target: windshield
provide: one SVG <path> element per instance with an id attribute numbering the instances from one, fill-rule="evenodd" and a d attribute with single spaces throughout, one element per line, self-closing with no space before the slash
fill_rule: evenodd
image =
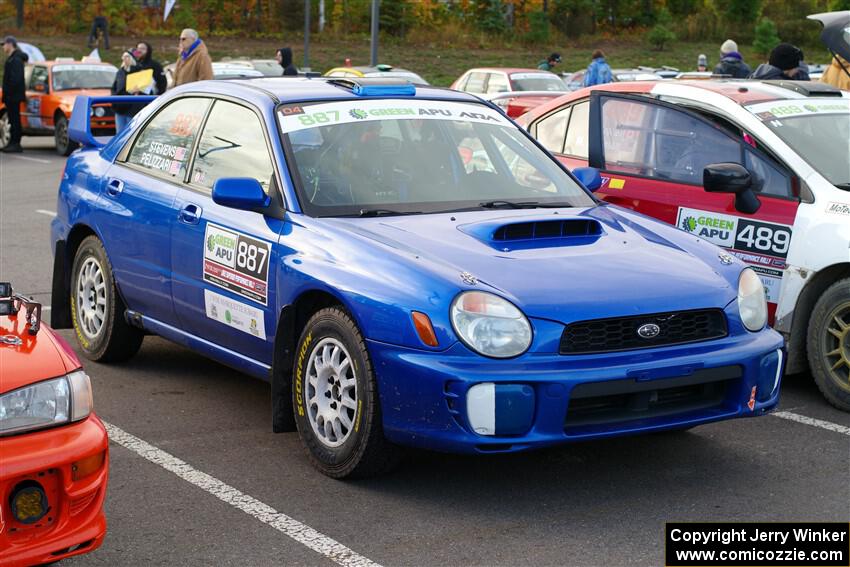
<path id="1" fill-rule="evenodd" d="M 752 105 L 747 108 L 830 182 L 836 185 L 850 184 L 850 99 L 802 99 L 777 101 Z"/>
<path id="2" fill-rule="evenodd" d="M 115 67 L 100 65 L 58 65 L 53 67 L 52 72 L 53 89 L 57 91 L 76 89 L 110 89 L 114 81 L 117 71 Z"/>
<path id="3" fill-rule="evenodd" d="M 282 75 L 283 69 L 276 61 L 260 61 L 254 60 L 253 65 L 254 69 L 258 71 L 267 77 L 277 77 Z"/>
<path id="4" fill-rule="evenodd" d="M 520 91 L 564 91 L 565 87 L 564 82 L 556 75 L 545 73 L 515 73 L 510 75 L 511 82 L 513 86 L 513 90 Z"/>
<path id="5" fill-rule="evenodd" d="M 541 206 L 593 206 L 594 200 L 520 130 L 494 109 L 480 104 L 421 100 L 350 100 L 306 105 L 287 105 L 279 108 L 280 122 L 288 159 L 303 210 L 311 216 L 328 216 L 411 213 Z"/>

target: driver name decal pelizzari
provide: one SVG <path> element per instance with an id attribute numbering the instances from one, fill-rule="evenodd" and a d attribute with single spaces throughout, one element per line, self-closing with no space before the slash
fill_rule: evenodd
<path id="1" fill-rule="evenodd" d="M 270 243 L 209 223 L 206 227 L 204 242 L 203 280 L 263 305 L 267 305 L 268 279 L 268 268 L 270 253 Z"/>

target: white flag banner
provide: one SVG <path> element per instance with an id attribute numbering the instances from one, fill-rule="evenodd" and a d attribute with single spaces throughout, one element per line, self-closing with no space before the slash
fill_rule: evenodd
<path id="1" fill-rule="evenodd" d="M 177 0 L 166 0 L 165 8 L 164 13 L 164 22 L 168 17 L 176 1 Z"/>
<path id="2" fill-rule="evenodd" d="M 80 61 L 87 62 L 100 62 L 102 61 L 97 48 L 96 48 L 88 55 L 83 57 Z"/>

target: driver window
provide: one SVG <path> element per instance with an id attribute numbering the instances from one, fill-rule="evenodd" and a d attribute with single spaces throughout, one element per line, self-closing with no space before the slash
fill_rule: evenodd
<path id="1" fill-rule="evenodd" d="M 701 185 L 704 167 L 709 164 L 724 162 L 741 163 L 741 145 L 717 128 L 681 111 L 660 106 L 627 100 L 608 99 L 603 102 L 602 112 L 605 167 L 610 171 L 654 177 L 688 184 Z"/>
<path id="2" fill-rule="evenodd" d="M 211 111 L 199 143 L 190 181 L 194 184 L 211 190 L 217 179 L 227 177 L 254 177 L 268 194 L 274 169 L 268 151 L 265 134 L 259 117 L 249 108 L 226 101 L 218 100 Z"/>
<path id="3" fill-rule="evenodd" d="M 37 90 L 35 86 L 40 85 L 40 92 L 47 92 L 48 80 L 48 71 L 46 67 L 40 66 L 34 66 L 30 79 L 30 90 Z"/>

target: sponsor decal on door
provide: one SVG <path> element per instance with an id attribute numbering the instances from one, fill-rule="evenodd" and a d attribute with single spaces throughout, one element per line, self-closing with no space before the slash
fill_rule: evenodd
<path id="1" fill-rule="evenodd" d="M 223 295 L 204 289 L 205 308 L 207 317 L 263 340 L 267 339 L 264 324 L 264 314 L 261 310 L 252 306 L 229 298 Z"/>
<path id="2" fill-rule="evenodd" d="M 270 243 L 209 223 L 206 227 L 204 245 L 203 280 L 209 283 L 225 289 L 263 305 L 267 305 L 268 283 L 268 269 L 271 247 Z"/>

